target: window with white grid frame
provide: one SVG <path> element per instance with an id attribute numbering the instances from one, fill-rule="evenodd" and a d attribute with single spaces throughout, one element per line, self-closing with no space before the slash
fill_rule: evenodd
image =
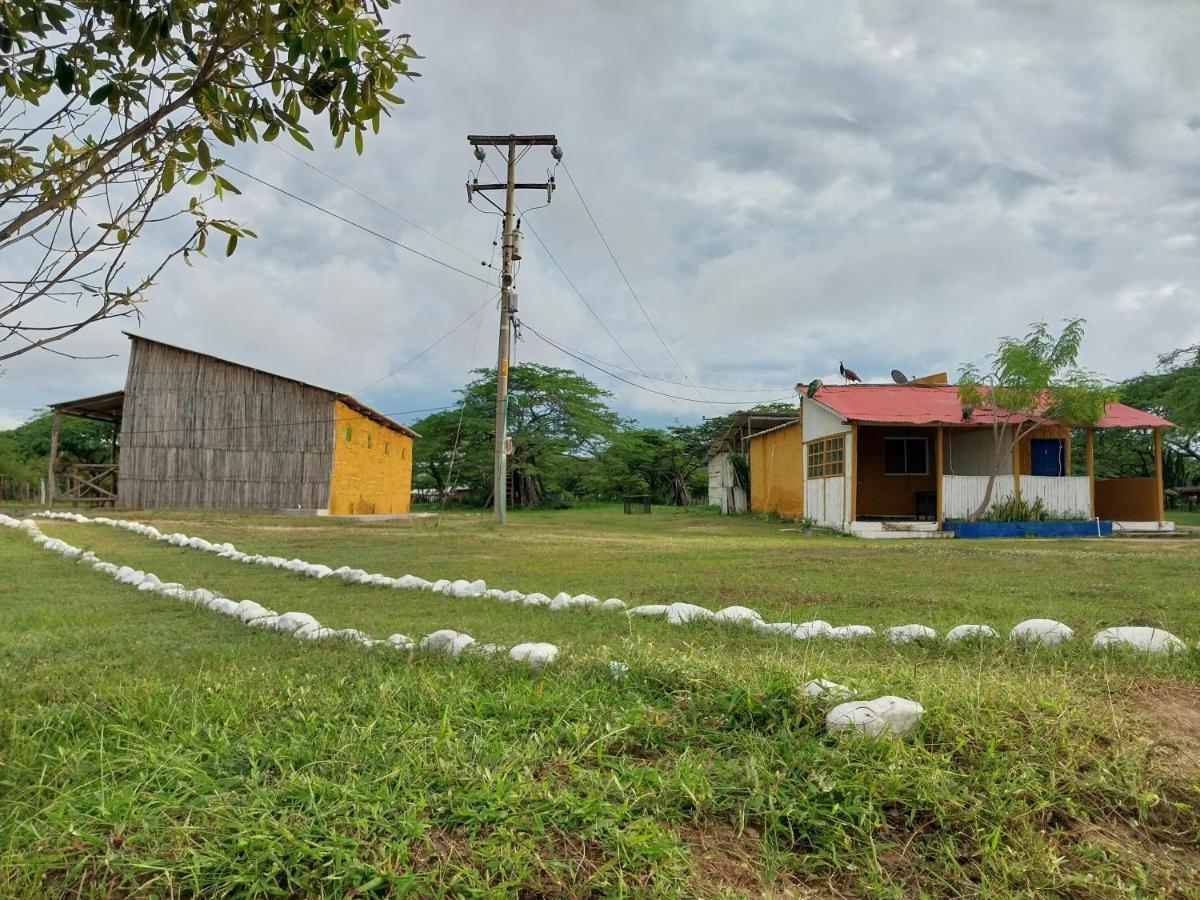
<path id="1" fill-rule="evenodd" d="M 807 445 L 807 478 L 812 479 L 844 476 L 845 454 L 845 434 L 810 441 Z"/>

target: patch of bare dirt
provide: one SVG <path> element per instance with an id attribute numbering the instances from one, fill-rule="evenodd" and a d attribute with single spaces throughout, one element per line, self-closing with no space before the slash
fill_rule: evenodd
<path id="1" fill-rule="evenodd" d="M 821 900 L 844 896 L 829 890 L 812 888 L 787 879 L 779 879 L 769 884 L 762 882 L 764 867 L 756 851 L 756 836 L 751 832 L 740 834 L 727 825 L 708 823 L 681 827 L 676 830 L 680 840 L 688 849 L 694 869 L 693 884 L 698 897 L 727 897 L 731 895 L 776 900 Z"/>
<path id="2" fill-rule="evenodd" d="M 1182 685 L 1152 683 L 1138 686 L 1130 693 L 1134 708 L 1146 724 L 1149 736 L 1160 759 L 1166 757 L 1173 766 L 1181 768 L 1193 779 L 1200 778 L 1200 688 Z"/>

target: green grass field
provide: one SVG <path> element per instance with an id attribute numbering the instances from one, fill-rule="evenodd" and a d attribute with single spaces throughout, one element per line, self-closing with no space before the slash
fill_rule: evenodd
<path id="1" fill-rule="evenodd" d="M 426 578 L 485 578 L 494 587 L 756 608 L 768 619 L 868 625 L 990 623 L 1003 631 L 1030 615 L 1064 619 L 1082 638 L 1063 648 L 803 642 L 712 625 L 681 626 L 590 610 L 559 612 L 314 579 L 168 546 L 117 529 L 42 521 L 44 532 L 159 576 L 383 636 L 455 628 L 486 642 L 553 641 L 564 654 L 541 673 L 502 660 L 441 658 L 257 632 L 209 611 L 128 588 L 0 529 L 0 882 L 5 896 L 464 896 L 1200 896 L 1200 652 L 1162 660 L 1090 651 L 1086 640 L 1096 628 L 1123 623 L 1163 625 L 1194 645 L 1200 637 L 1200 540 L 868 542 L 829 536 L 807 538 L 757 519 L 658 509 L 647 518 L 605 509 L 513 514 L 503 534 L 479 514 L 385 524 L 223 514 L 141 514 L 139 520 L 262 553 Z M 810 677 L 830 677 L 865 695 L 896 694 L 922 701 L 928 712 L 913 736 L 880 742 L 823 730 L 824 705 L 802 700 L 797 688 Z M 629 676 L 614 683 L 607 662 L 629 662 Z"/>

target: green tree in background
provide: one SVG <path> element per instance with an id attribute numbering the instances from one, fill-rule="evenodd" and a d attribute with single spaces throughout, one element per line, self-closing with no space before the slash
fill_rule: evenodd
<path id="1" fill-rule="evenodd" d="M 378 132 L 382 115 L 403 100 L 393 92 L 415 54 L 406 34 L 393 35 L 380 24 L 388 0 L 8 0 L 0 3 L 0 209 L 0 246 L 7 274 L 0 300 L 0 361 L 61 340 L 97 321 L 134 312 L 155 278 L 173 258 L 203 251 L 212 232 L 222 232 L 227 256 L 250 231 L 229 220 L 209 217 L 206 202 L 236 188 L 225 176 L 218 145 L 234 146 L 284 135 L 310 149 L 303 111 L 322 116 L 337 146 L 350 136 L 361 154 L 367 129 Z M 151 230 L 168 245 L 147 263 L 135 259 L 129 248 Z M 161 208 L 164 198 L 181 190 L 190 196 Z"/>
<path id="2" fill-rule="evenodd" d="M 1174 422 L 1178 427 L 1165 431 L 1163 441 L 1164 482 L 1169 487 L 1185 485 L 1200 477 L 1200 345 L 1175 350 L 1158 357 L 1156 371 L 1132 377 L 1118 386 L 1122 402 L 1157 413 Z M 1099 477 L 1150 476 L 1154 474 L 1154 446 L 1143 433 L 1114 430 L 1096 433 L 1094 447 L 1095 470 Z"/>
<path id="3" fill-rule="evenodd" d="M 512 367 L 509 374 L 508 429 L 514 447 L 507 464 L 513 480 L 512 506 L 538 506 L 547 491 L 562 490 L 564 480 L 577 478 L 575 461 L 594 458 L 614 440 L 623 422 L 607 405 L 608 393 L 574 371 L 529 363 Z M 429 416 L 412 426 L 424 437 L 415 443 L 414 462 L 418 474 L 441 490 L 462 482 L 470 487 L 473 500 L 490 503 L 493 462 L 495 371 L 483 368 L 475 372 L 478 377 L 460 390 L 462 408 Z"/>

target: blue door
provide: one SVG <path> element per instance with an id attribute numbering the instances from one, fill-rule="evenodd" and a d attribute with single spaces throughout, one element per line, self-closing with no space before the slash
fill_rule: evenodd
<path id="1" fill-rule="evenodd" d="M 1062 476 L 1066 475 L 1065 458 L 1065 441 L 1061 439 L 1055 439 L 1033 438 L 1031 442 L 1031 475 L 1036 476 Z"/>

